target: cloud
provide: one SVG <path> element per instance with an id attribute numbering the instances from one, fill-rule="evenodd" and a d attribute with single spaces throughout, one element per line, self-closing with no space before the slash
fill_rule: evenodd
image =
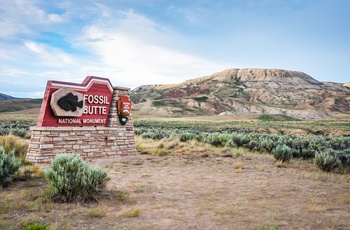
<path id="1" fill-rule="evenodd" d="M 38 55 L 37 57 L 41 60 L 41 64 L 46 66 L 57 67 L 66 67 L 72 65 L 77 65 L 71 55 L 67 54 L 59 49 L 49 46 L 42 44 L 37 43 L 30 41 L 26 41 L 24 44 L 29 50 Z"/>
<path id="2" fill-rule="evenodd" d="M 114 85 L 123 86 L 133 88 L 143 84 L 155 84 L 176 83 L 192 78 L 207 75 L 221 70 L 228 66 L 209 59 L 203 58 L 192 53 L 185 47 L 190 47 L 193 41 L 175 29 L 159 23 L 132 9 L 122 10 L 101 4 L 87 4 L 71 2 L 55 4 L 57 11 L 43 6 L 44 2 L 38 1 L 25 1 L 15 0 L 0 4 L 0 25 L 3 25 L 0 36 L 6 38 L 8 42 L 0 41 L 0 67 L 1 83 L 0 92 L 9 92 L 15 88 L 19 91 L 17 95 L 24 96 L 20 92 L 30 95 L 37 95 L 40 90 L 44 91 L 47 80 L 57 80 L 81 83 L 85 77 L 91 75 L 109 78 Z M 52 39 L 46 34 L 53 30 L 63 42 Z M 58 25 L 65 24 L 71 21 L 68 32 Z M 21 78 L 20 82 L 12 81 Z M 40 3 L 42 8 L 36 5 Z M 34 92 L 29 94 L 29 90 Z"/>
<path id="3" fill-rule="evenodd" d="M 5 38 L 20 34 L 29 34 L 33 33 L 33 29 L 43 24 L 52 24 L 61 23 L 65 21 L 64 16 L 54 13 L 48 13 L 43 10 L 35 4 L 39 1 L 29 0 L 13 0 L 9 1 L 0 1 L 0 38 Z"/>
<path id="4" fill-rule="evenodd" d="M 98 56 L 105 67 L 114 73 L 115 79 L 125 78 L 135 86 L 142 84 L 167 83 L 172 83 L 182 81 L 192 77 L 197 77 L 223 69 L 223 65 L 217 63 L 211 60 L 207 60 L 177 48 L 177 44 L 183 39 L 180 34 L 165 28 L 142 15 L 137 14 L 132 10 L 122 12 L 115 18 L 110 18 L 110 21 L 104 24 L 98 23 L 85 27 L 83 36 L 79 38 L 80 42 L 93 53 Z"/>
<path id="5" fill-rule="evenodd" d="M 60 23 L 65 21 L 63 17 L 61 15 L 55 14 L 48 14 L 47 17 L 49 23 Z"/>

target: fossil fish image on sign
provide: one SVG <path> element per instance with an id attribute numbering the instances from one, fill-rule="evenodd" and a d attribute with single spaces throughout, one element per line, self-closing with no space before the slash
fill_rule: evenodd
<path id="1" fill-rule="evenodd" d="M 77 109 L 77 107 L 82 108 L 83 106 L 83 100 L 79 101 L 78 100 L 78 96 L 71 94 L 73 93 L 68 93 L 67 95 L 60 98 L 57 103 L 62 109 L 66 111 L 70 111 L 75 112 Z"/>
<path id="2" fill-rule="evenodd" d="M 82 93 L 74 91 L 68 88 L 61 88 L 52 94 L 50 103 L 52 110 L 56 117 L 57 116 L 63 116 L 78 117 L 82 116 L 85 108 L 85 103 L 84 96 Z"/>

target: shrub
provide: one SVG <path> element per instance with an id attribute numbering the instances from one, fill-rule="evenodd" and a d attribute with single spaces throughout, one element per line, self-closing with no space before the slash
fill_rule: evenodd
<path id="1" fill-rule="evenodd" d="M 21 163 L 20 162 L 16 162 L 15 159 L 14 153 L 12 150 L 9 154 L 5 154 L 4 148 L 0 146 L 0 187 L 5 187 L 10 183 L 11 183 L 13 179 L 12 175 L 18 170 L 21 165 Z"/>
<path id="2" fill-rule="evenodd" d="M 262 139 L 261 143 L 260 141 L 261 149 L 269 153 L 271 153 L 273 149 L 274 143 L 272 140 L 265 138 L 266 139 Z"/>
<path id="3" fill-rule="evenodd" d="M 285 145 L 277 145 L 276 148 L 273 149 L 272 153 L 275 159 L 279 161 L 285 162 L 291 160 L 292 158 L 292 149 L 289 147 Z"/>
<path id="4" fill-rule="evenodd" d="M 349 171 L 350 167 L 350 148 L 342 151 L 336 151 L 335 153 L 337 157 L 340 161 L 342 165 L 343 168 Z"/>
<path id="5" fill-rule="evenodd" d="M 28 136 L 29 130 L 29 124 L 18 121 L 13 121 L 9 122 L 0 122 L 0 135 L 5 136 L 3 135 L 7 135 L 11 133 L 14 135 L 22 137 L 22 138 Z"/>
<path id="6" fill-rule="evenodd" d="M 317 167 L 326 172 L 329 172 L 339 167 L 340 167 L 341 163 L 339 159 L 335 156 L 330 153 L 329 153 L 325 151 L 321 152 L 316 152 L 314 162 Z"/>
<path id="7" fill-rule="evenodd" d="M 153 101 L 152 104 L 153 105 L 157 107 L 163 106 L 167 106 L 166 105 L 164 101 Z"/>
<path id="8" fill-rule="evenodd" d="M 206 96 L 201 96 L 203 97 L 192 98 L 198 102 L 206 102 L 209 98 Z"/>
<path id="9" fill-rule="evenodd" d="M 260 147 L 259 142 L 255 141 L 256 140 L 251 140 L 248 145 L 249 150 L 252 151 L 259 151 L 260 149 Z"/>
<path id="10" fill-rule="evenodd" d="M 15 129 L 11 130 L 11 133 L 16 136 L 22 137 L 23 138 L 27 135 L 28 131 L 27 129 L 22 128 L 20 129 Z"/>
<path id="11" fill-rule="evenodd" d="M 24 227 L 23 230 L 47 230 L 48 228 L 47 226 L 40 223 L 33 223 L 35 224 L 31 224 Z"/>
<path id="12" fill-rule="evenodd" d="M 308 148 L 309 149 L 306 149 L 302 151 L 302 156 L 300 156 L 304 159 L 311 159 L 315 157 L 316 150 Z"/>
<path id="13" fill-rule="evenodd" d="M 183 142 L 184 142 L 194 139 L 194 134 L 187 132 L 180 134 L 180 141 Z"/>
<path id="14" fill-rule="evenodd" d="M 148 130 L 148 131 L 141 134 L 141 137 L 150 139 L 159 140 L 166 137 L 169 137 L 169 133 L 164 131 L 160 129 L 154 129 L 156 130 L 151 129 L 153 130 Z"/>
<path id="15" fill-rule="evenodd" d="M 82 160 L 79 155 L 67 155 L 61 154 L 56 156 L 52 163 L 52 167 L 45 170 L 45 176 L 48 181 L 48 185 L 51 190 L 52 194 L 51 195 L 54 200 L 65 202 L 69 202 L 81 200 L 82 201 L 87 201 L 95 199 L 96 195 L 100 193 L 109 179 L 106 172 L 98 168 L 94 169 Z"/>
<path id="16" fill-rule="evenodd" d="M 215 132 L 216 133 L 211 133 L 205 137 L 205 143 L 208 143 L 214 146 L 218 147 L 222 147 L 226 145 L 229 141 L 230 137 L 229 135 L 224 133 L 222 134 Z"/>

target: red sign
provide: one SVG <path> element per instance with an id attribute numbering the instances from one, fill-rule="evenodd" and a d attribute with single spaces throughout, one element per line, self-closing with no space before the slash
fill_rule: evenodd
<path id="1" fill-rule="evenodd" d="M 38 124 L 38 126 L 105 126 L 107 122 L 113 91 L 113 86 L 107 78 L 89 76 L 85 78 L 82 84 L 54 81 L 48 81 L 45 92 L 41 108 Z"/>

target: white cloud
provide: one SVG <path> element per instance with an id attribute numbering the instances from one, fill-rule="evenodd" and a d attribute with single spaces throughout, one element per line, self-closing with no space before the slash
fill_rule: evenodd
<path id="1" fill-rule="evenodd" d="M 102 64 L 108 70 L 113 72 L 116 80 L 123 78 L 131 82 L 134 87 L 143 84 L 168 83 L 174 83 L 185 80 L 190 78 L 203 76 L 220 70 L 224 68 L 221 64 L 198 57 L 183 50 L 177 49 L 178 39 L 182 39 L 180 35 L 168 30 L 164 30 L 158 25 L 149 19 L 132 11 L 122 12 L 125 17 L 115 19 L 112 23 L 96 24 L 85 27 L 83 36 L 78 40 L 93 52 L 100 57 Z"/>
<path id="2" fill-rule="evenodd" d="M 61 23 L 65 21 L 63 16 L 58 14 L 51 14 L 46 12 L 37 6 L 35 4 L 39 1 L 31 0 L 12 0 L 10 1 L 0 1 L 0 37 L 4 38 L 12 36 L 19 34 L 29 34 L 34 32 L 33 30 L 41 24 L 52 24 Z"/>
<path id="3" fill-rule="evenodd" d="M 25 71 L 19 69 L 13 68 L 7 68 L 2 71 L 1 72 L 2 75 L 9 77 L 19 77 L 23 76 L 27 74 Z"/>
<path id="4" fill-rule="evenodd" d="M 39 43 L 34 34 L 45 30 L 50 25 L 65 22 L 69 19 L 73 20 L 73 12 L 78 12 L 77 8 L 65 11 L 63 15 L 48 13 L 35 6 L 35 1 L 16 1 L 6 4 L 6 12 L 13 15 L 5 22 L 4 30 L 0 31 L 0 37 L 12 36 L 27 33 L 31 39 L 26 36 L 26 40 L 9 45 L 0 43 L 0 57 L 4 62 L 0 69 L 0 75 L 12 78 L 18 77 L 26 87 L 32 87 L 35 93 L 30 95 L 38 95 L 41 87 L 44 92 L 46 80 L 57 80 L 80 83 L 87 76 L 97 76 L 109 78 L 114 85 L 133 88 L 143 84 L 177 83 L 195 77 L 204 76 L 223 69 L 223 65 L 207 59 L 199 57 L 185 50 L 181 45 L 192 43 L 189 39 L 169 28 L 159 24 L 145 16 L 137 13 L 133 10 L 122 11 L 108 8 L 101 4 L 95 4 L 96 8 L 90 8 L 86 6 L 78 11 L 84 11 L 87 15 L 74 16 L 80 19 L 90 19 L 85 22 L 86 26 L 81 30 L 77 30 L 72 33 L 65 35 L 65 42 L 69 42 L 69 46 L 82 52 L 67 52 L 54 44 Z M 24 11 L 25 8 L 30 9 L 31 12 Z M 18 66 L 18 59 L 23 64 Z M 14 88 L 13 84 L 6 88 Z M 50 30 L 55 30 L 54 25 Z M 20 11 L 25 12 L 21 16 Z M 1 88 L 6 89 L 5 85 Z"/>
<path id="5" fill-rule="evenodd" d="M 66 67 L 72 65 L 76 66 L 77 64 L 74 60 L 71 55 L 67 54 L 59 49 L 42 44 L 37 43 L 30 41 L 28 41 L 24 43 L 24 44 L 28 49 L 39 56 L 36 56 L 40 59 L 41 63 L 42 64 L 46 66 L 57 67 Z"/>
<path id="6" fill-rule="evenodd" d="M 64 18 L 60 15 L 56 14 L 48 14 L 47 17 L 49 22 L 55 23 L 59 23 L 64 22 Z"/>

